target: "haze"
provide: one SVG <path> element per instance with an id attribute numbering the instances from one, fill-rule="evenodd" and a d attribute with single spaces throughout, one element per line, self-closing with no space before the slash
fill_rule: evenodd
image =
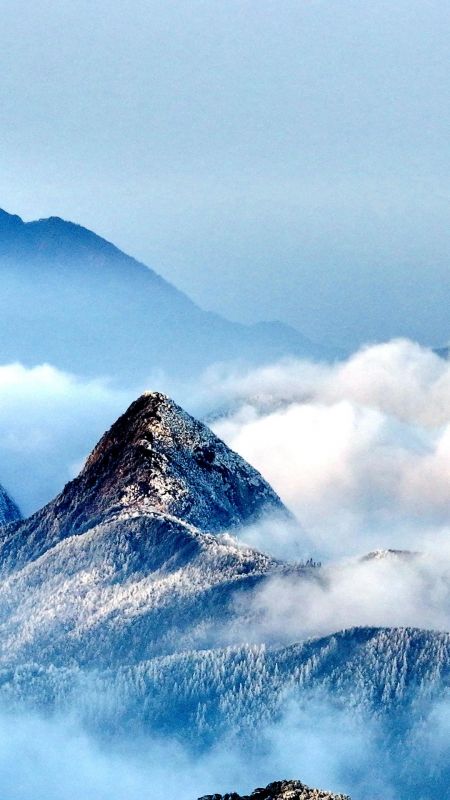
<path id="1" fill-rule="evenodd" d="M 0 2 L 1 206 L 28 219 L 56 214 L 88 226 L 153 267 L 204 306 L 243 321 L 277 318 L 294 325 L 312 339 L 351 349 L 365 341 L 405 335 L 434 346 L 448 340 L 449 150 L 448 44 L 450 13 L 446 0 L 397 0 L 302 0 L 279 2 L 154 0 L 30 2 Z"/>

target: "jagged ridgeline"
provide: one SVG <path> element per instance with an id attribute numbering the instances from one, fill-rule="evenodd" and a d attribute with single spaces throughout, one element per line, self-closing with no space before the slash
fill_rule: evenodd
<path id="1" fill-rule="evenodd" d="M 0 540 L 0 700 L 10 708 L 73 709 L 92 731 L 120 735 L 133 731 L 167 733 L 196 748 L 208 747 L 220 737 L 236 737 L 250 747 L 259 743 L 266 727 L 282 719 L 287 699 L 297 703 L 327 695 L 336 706 L 383 720 L 387 741 L 406 741 L 412 728 L 425 719 L 436 698 L 443 698 L 449 681 L 450 635 L 411 629 L 354 629 L 286 647 L 274 641 L 247 641 L 258 620 L 245 598 L 274 576 L 308 582 L 324 580 L 320 569 L 283 563 L 242 544 L 229 534 L 264 516 L 289 516 L 281 501 L 262 476 L 200 423 L 162 394 L 148 393 L 139 398 L 100 440 L 79 476 L 67 485 L 58 497 L 29 519 L 2 525 Z"/>

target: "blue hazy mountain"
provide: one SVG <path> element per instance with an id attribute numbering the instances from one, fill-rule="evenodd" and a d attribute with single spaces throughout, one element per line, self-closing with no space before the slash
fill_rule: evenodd
<path id="1" fill-rule="evenodd" d="M 163 369 L 172 374 L 185 375 L 218 361 L 238 359 L 253 363 L 260 363 L 288 355 L 321 357 L 326 351 L 314 345 L 295 330 L 277 322 L 248 326 L 228 321 L 217 315 L 203 310 L 155 272 L 87 229 L 56 217 L 25 223 L 17 216 L 0 211 L 0 364 L 19 360 L 28 366 L 46 362 L 68 371 L 89 375 L 108 375 L 120 380 L 142 381 L 154 370 Z"/>

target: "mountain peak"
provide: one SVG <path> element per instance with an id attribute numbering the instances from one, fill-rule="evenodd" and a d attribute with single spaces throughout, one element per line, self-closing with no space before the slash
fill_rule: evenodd
<path id="1" fill-rule="evenodd" d="M 283 504 L 257 471 L 231 450 L 202 423 L 190 416 L 172 400 L 160 392 L 146 392 L 135 401 L 102 438 L 91 454 L 78 480 L 84 496 L 90 495 L 98 510 L 123 511 L 153 511 L 179 517 L 203 530 L 214 531 L 234 527 L 255 518 L 265 509 L 280 510 Z"/>
<path id="2" fill-rule="evenodd" d="M 225 531 L 253 521 L 265 513 L 287 513 L 280 499 L 258 472 L 223 443 L 207 426 L 190 416 L 172 400 L 159 392 L 147 392 L 137 399 L 103 436 L 92 452 L 79 476 L 69 483 L 53 501 L 20 525 L 12 525 L 2 543 L 3 562 L 7 569 L 37 558 L 60 541 L 74 534 L 81 534 L 103 522 L 125 520 L 147 515 L 165 518 L 210 533 Z"/>
<path id="3" fill-rule="evenodd" d="M 416 558 L 419 554 L 417 551 L 403 550 L 388 548 L 390 549 L 378 549 L 370 552 L 361 557 L 361 562 L 372 561 L 382 561 L 388 559 L 396 559 L 407 560 Z"/>

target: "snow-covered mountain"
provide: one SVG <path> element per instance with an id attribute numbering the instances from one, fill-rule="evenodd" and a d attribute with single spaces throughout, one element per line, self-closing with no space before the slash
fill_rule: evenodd
<path id="1" fill-rule="evenodd" d="M 264 725 L 282 719 L 287 703 L 315 699 L 318 704 L 331 697 L 336 708 L 351 709 L 353 713 L 382 719 L 388 735 L 401 733 L 405 738 L 426 714 L 434 701 L 449 701 L 450 661 L 450 634 L 408 629 L 356 628 L 282 648 L 251 644 L 223 648 L 189 649 L 158 657 L 135 659 L 135 654 L 124 648 L 118 660 L 117 653 L 110 654 L 115 665 L 85 670 L 82 664 L 73 665 L 73 647 L 64 655 L 64 665 L 40 664 L 31 659 L 12 669 L 5 665 L 0 671 L 0 698 L 42 710 L 50 703 L 62 708 L 75 706 L 83 722 L 94 730 L 101 728 L 120 734 L 132 720 L 133 729 L 159 731 L 205 745 L 230 734 L 251 743 L 257 731 L 264 731 Z"/>
<path id="2" fill-rule="evenodd" d="M 73 658 L 90 666 L 122 664 L 125 651 L 130 662 L 212 641 L 219 620 L 223 624 L 235 590 L 252 586 L 271 570 L 281 568 L 276 561 L 256 551 L 238 545 L 231 537 L 216 535 L 267 514 L 288 515 L 277 495 L 254 469 L 224 445 L 206 426 L 192 418 L 162 394 L 151 393 L 141 396 L 101 439 L 78 478 L 68 484 L 55 500 L 27 520 L 7 526 L 0 541 L 0 571 L 4 578 L 0 587 L 0 627 L 4 636 L 3 663 L 35 658 L 37 652 L 42 663 L 61 663 Z M 22 598 L 18 608 L 13 598 Z"/>
<path id="3" fill-rule="evenodd" d="M 325 353 L 295 330 L 276 322 L 247 326 L 234 323 L 199 308 L 185 295 L 148 268 L 89 230 L 56 217 L 25 223 L 17 216 L 0 211 L 0 271 L 2 290 L 0 296 L 0 363 L 19 362 L 29 365 L 49 362 L 60 369 L 84 375 L 105 375 L 137 385 L 161 368 L 173 376 L 189 375 L 214 362 L 235 359 L 256 363 L 270 361 L 286 355 L 319 356 Z"/>
<path id="4" fill-rule="evenodd" d="M 86 532 L 96 526 L 118 524 L 144 517 L 161 518 L 169 524 L 180 525 L 189 532 L 226 530 L 254 520 L 263 513 L 288 513 L 277 495 L 257 471 L 230 449 L 203 424 L 190 416 L 162 393 L 145 393 L 133 403 L 102 438 L 91 454 L 79 476 L 68 484 L 57 498 L 27 520 L 9 528 L 0 544 L 0 570 L 3 574 L 33 561 L 67 537 Z"/>
<path id="5" fill-rule="evenodd" d="M 7 493 L 5 489 L 0 485 L 0 526 L 16 520 L 21 519 L 21 514 L 17 506 Z"/>
<path id="6" fill-rule="evenodd" d="M 444 701 L 449 692 L 450 634 L 410 629 L 355 628 L 318 639 L 286 645 L 248 641 L 249 633 L 258 620 L 245 594 L 274 575 L 307 582 L 321 579 L 319 567 L 284 564 L 238 542 L 229 532 L 264 515 L 289 515 L 278 497 L 258 473 L 211 432 L 161 393 L 148 393 L 137 399 L 100 440 L 77 479 L 68 484 L 55 500 L 28 519 L 3 526 L 0 536 L 0 638 L 0 697 L 3 707 L 74 710 L 88 729 L 121 735 L 128 730 L 162 733 L 188 740 L 192 746 L 206 747 L 222 736 L 242 737 L 249 745 L 268 726 L 283 718 L 287 703 L 331 697 L 337 707 L 384 721 L 386 741 L 407 741 L 411 730 L 429 716 L 436 700 Z"/>

